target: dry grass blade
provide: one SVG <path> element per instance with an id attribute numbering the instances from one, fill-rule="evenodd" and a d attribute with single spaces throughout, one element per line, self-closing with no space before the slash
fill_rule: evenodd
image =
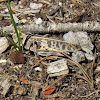
<path id="1" fill-rule="evenodd" d="M 72 60 L 68 60 L 78 66 L 79 68 L 82 72 L 87 81 L 87 83 L 88 81 L 91 86 L 93 86 L 93 85 L 92 81 L 90 77 L 84 69 L 78 62 L 74 60 L 69 56 L 65 53 L 61 53 L 70 59 Z"/>
<path id="2" fill-rule="evenodd" d="M 49 17 L 51 16 L 46 15 L 50 22 L 54 24 L 57 24 Z"/>
<path id="3" fill-rule="evenodd" d="M 87 5 L 84 3 L 80 0 L 71 0 L 72 3 L 78 5 L 85 7 Z"/>
<path id="4" fill-rule="evenodd" d="M 94 66 L 96 57 L 96 49 L 94 53 L 94 57 L 91 67 L 91 77 L 90 75 L 92 84 L 94 87 L 93 75 L 94 74 L 93 71 Z"/>
<path id="5" fill-rule="evenodd" d="M 45 57 L 39 60 L 32 68 L 33 68 L 37 66 L 39 66 L 37 65 L 48 57 L 49 56 Z"/>
<path id="6" fill-rule="evenodd" d="M 64 75 L 62 76 L 61 76 L 54 82 L 46 88 L 43 89 L 43 91 L 47 90 L 48 89 L 59 81 L 66 76 Z"/>
<path id="7" fill-rule="evenodd" d="M 80 46 L 75 43 L 71 43 L 66 41 L 55 39 L 51 38 L 47 38 L 41 37 L 33 36 L 34 39 L 38 39 L 45 40 L 56 41 L 62 43 L 66 43 L 68 45 L 78 46 Z"/>
<path id="8" fill-rule="evenodd" d="M 32 68 L 33 68 L 39 65 L 39 63 L 40 63 L 46 59 L 54 59 L 54 56 L 47 56 L 43 58 L 38 61 Z"/>
<path id="9" fill-rule="evenodd" d="M 86 76 L 84 72 L 86 72 L 83 68 L 83 71 L 82 72 L 85 77 L 83 77 L 80 75 L 74 75 L 85 80 L 90 84 L 91 84 L 91 80 L 89 80 Z M 75 64 L 76 65 L 82 70 L 82 67 L 83 66 L 79 65 L 73 61 L 68 59 L 66 60 L 68 61 Z M 87 75 L 88 75 L 88 74 L 87 73 Z"/>
<path id="10" fill-rule="evenodd" d="M 100 90 L 97 90 L 87 95 L 83 96 L 80 97 L 86 97 L 86 98 L 94 94 L 95 93 L 100 92 Z"/>
<path id="11" fill-rule="evenodd" d="M 75 77 L 75 76 L 88 82 L 89 82 L 88 79 L 87 79 L 83 76 L 76 74 L 68 74 L 69 77 L 70 75 Z"/>

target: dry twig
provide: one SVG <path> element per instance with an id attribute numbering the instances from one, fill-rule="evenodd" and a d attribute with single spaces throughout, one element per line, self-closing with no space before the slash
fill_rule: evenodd
<path id="1" fill-rule="evenodd" d="M 59 78 L 46 88 L 42 90 L 44 91 L 48 89 L 52 86 L 54 85 L 59 81 L 65 77 L 65 75 L 61 76 Z"/>
<path id="2" fill-rule="evenodd" d="M 69 56 L 65 53 L 61 53 L 64 55 L 69 58 L 69 59 L 66 59 L 69 61 L 73 63 L 79 67 L 79 68 L 82 72 L 85 78 L 84 78 L 93 88 L 93 81 L 86 71 L 84 69 L 78 62 L 74 60 Z M 71 59 L 72 60 L 68 60 L 70 59 Z"/>
<path id="3" fill-rule="evenodd" d="M 39 25 L 35 24 L 25 25 L 20 26 L 20 27 L 22 30 L 22 32 L 27 33 L 25 32 L 38 33 L 49 33 L 54 32 L 52 33 L 57 32 L 65 32 L 78 30 L 79 31 L 89 31 L 87 32 L 99 31 L 100 33 L 100 23 L 95 21 L 86 21 L 88 22 L 80 23 L 73 23 L 67 22 L 69 23 L 63 23 L 55 24 L 48 22 L 44 22 L 43 24 Z M 11 26 L 7 26 L 5 27 L 0 27 L 0 31 L 1 29 L 4 33 L 5 31 L 9 34 L 14 31 L 13 27 Z"/>
<path id="4" fill-rule="evenodd" d="M 86 98 L 94 94 L 95 93 L 100 92 L 100 90 L 97 90 L 87 95 L 83 96 L 80 97 L 86 97 Z"/>

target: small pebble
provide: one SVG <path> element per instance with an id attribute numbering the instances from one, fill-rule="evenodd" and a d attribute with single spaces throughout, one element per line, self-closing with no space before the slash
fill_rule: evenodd
<path id="1" fill-rule="evenodd" d="M 0 37 L 0 54 L 5 51 L 8 47 L 9 46 L 8 39 L 7 41 L 6 37 Z"/>
<path id="2" fill-rule="evenodd" d="M 5 12 L 8 12 L 8 9 L 5 9 Z"/>
<path id="3" fill-rule="evenodd" d="M 6 59 L 2 59 L 1 58 L 0 63 L 6 63 L 8 61 Z"/>
<path id="4" fill-rule="evenodd" d="M 38 18 L 35 23 L 37 24 L 41 24 L 43 22 L 41 18 Z"/>

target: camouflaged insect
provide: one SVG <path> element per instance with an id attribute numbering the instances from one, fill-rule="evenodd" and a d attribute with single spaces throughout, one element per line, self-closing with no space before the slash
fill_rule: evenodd
<path id="1" fill-rule="evenodd" d="M 70 52 L 74 52 L 78 50 L 80 50 L 80 46 L 78 45 L 69 43 L 65 41 L 55 39 L 45 38 L 32 36 L 27 40 L 25 47 L 25 49 L 32 51 L 37 54 L 44 56 L 55 55 L 61 55 L 61 52 L 67 52 L 65 53 Z"/>

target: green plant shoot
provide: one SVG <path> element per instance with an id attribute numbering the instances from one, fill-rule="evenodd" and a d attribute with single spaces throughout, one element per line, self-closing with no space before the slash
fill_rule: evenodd
<path id="1" fill-rule="evenodd" d="M 22 51 L 23 50 L 21 46 L 21 42 L 20 35 L 21 32 L 20 29 L 18 30 L 15 22 L 13 16 L 12 10 L 11 9 L 10 0 L 8 0 L 8 2 L 7 7 L 11 18 L 14 29 L 17 36 L 18 41 L 18 45 L 16 44 L 10 36 L 3 32 L 2 31 L 3 34 L 10 42 L 14 47 L 16 50 L 16 51 Z M 17 49 L 18 47 L 18 50 Z"/>
<path id="2" fill-rule="evenodd" d="M 20 37 L 20 31 L 17 30 L 16 24 L 14 20 L 11 8 L 10 1 L 11 0 L 8 0 L 8 4 L 7 7 L 9 11 L 10 16 L 14 27 L 14 29 L 16 33 L 18 41 L 18 47 L 19 51 L 23 51 L 22 50 L 21 46 L 20 43 L 21 45 L 20 40 L 21 42 Z"/>

